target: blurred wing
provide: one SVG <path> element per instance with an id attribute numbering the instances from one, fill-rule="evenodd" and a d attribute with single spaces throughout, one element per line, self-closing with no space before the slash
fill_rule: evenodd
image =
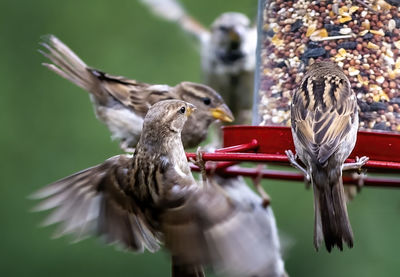
<path id="1" fill-rule="evenodd" d="M 353 123 L 357 114 L 357 103 L 355 97 L 346 81 L 336 76 L 328 76 L 324 76 L 325 82 L 318 83 L 310 77 L 305 79 L 300 88 L 294 95 L 291 109 L 293 130 L 307 152 L 321 164 L 325 163 L 345 139 L 351 129 Z"/>
<path id="2" fill-rule="evenodd" d="M 283 259 L 282 259 L 280 242 L 274 214 L 271 207 L 263 208 L 261 197 L 252 191 L 248 186 L 243 177 L 233 177 L 229 178 L 216 175 L 214 177 L 216 183 L 222 187 L 228 195 L 240 209 L 244 216 L 243 221 L 239 227 L 239 230 L 234 230 L 227 233 L 236 236 L 242 235 L 241 240 L 247 244 L 242 245 L 243 251 L 248 251 L 240 254 L 244 256 L 239 258 L 240 262 L 235 264 L 233 268 L 226 263 L 225 267 L 236 272 L 241 272 L 241 275 L 250 276 L 283 276 L 285 271 Z"/>
<path id="3" fill-rule="evenodd" d="M 95 235 L 104 237 L 107 243 L 117 243 L 130 250 L 142 252 L 146 248 L 153 253 L 159 249 L 158 240 L 158 235 L 148 223 L 139 208 L 127 192 L 128 188 L 126 177 L 131 157 L 127 155 L 120 155 L 109 159 L 102 164 L 82 171 L 49 185 L 34 194 L 33 198 L 44 199 L 35 209 L 37 211 L 53 209 L 50 215 L 43 224 L 48 225 L 56 223 L 60 224 L 56 237 L 68 234 L 74 235 L 78 241 L 90 235 Z"/>
<path id="4" fill-rule="evenodd" d="M 223 193 L 221 188 L 217 188 L 215 184 L 206 184 L 204 188 L 199 186 L 195 187 L 187 193 L 187 197 L 180 206 L 166 210 L 162 216 L 162 227 L 165 238 L 165 242 L 175 259 L 176 263 L 197 265 L 202 264 L 209 265 L 217 272 L 231 276 L 269 276 L 265 272 L 275 272 L 279 268 L 283 269 L 283 263 L 280 259 L 279 248 L 274 217 L 270 209 L 263 210 L 260 203 L 249 197 L 247 205 L 236 201 L 234 194 L 239 195 L 243 192 L 242 188 L 231 187 L 235 192 L 227 191 Z"/>
<path id="5" fill-rule="evenodd" d="M 142 3 L 149 7 L 150 10 L 156 15 L 166 20 L 178 23 L 184 31 L 195 37 L 202 43 L 206 42 L 209 39 L 210 35 L 209 31 L 201 24 L 189 15 L 187 13 L 183 7 L 178 1 L 174 0 L 141 0 Z"/>

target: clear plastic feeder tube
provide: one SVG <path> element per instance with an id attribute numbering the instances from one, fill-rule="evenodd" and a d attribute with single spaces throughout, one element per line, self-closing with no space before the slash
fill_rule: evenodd
<path id="1" fill-rule="evenodd" d="M 338 64 L 349 78 L 352 88 L 356 94 L 360 110 L 360 130 L 400 132 L 400 1 L 391 0 L 370 1 L 366 0 L 348 1 L 309 1 L 259 0 L 258 35 L 258 45 L 253 125 L 266 125 L 289 126 L 291 97 L 297 88 L 309 65 L 318 60 L 330 60 Z"/>

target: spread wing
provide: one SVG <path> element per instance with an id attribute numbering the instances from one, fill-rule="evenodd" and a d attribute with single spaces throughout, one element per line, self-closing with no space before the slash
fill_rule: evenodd
<path id="1" fill-rule="evenodd" d="M 159 249 L 159 235 L 150 225 L 133 199 L 129 194 L 126 175 L 131 157 L 127 155 L 120 155 L 109 159 L 101 164 L 72 175 L 47 186 L 34 194 L 33 198 L 44 199 L 34 210 L 38 211 L 52 209 L 50 216 L 45 220 L 44 225 L 59 223 L 59 227 L 56 237 L 71 233 L 78 241 L 90 235 L 95 235 L 104 237 L 107 243 L 116 243 L 129 250 L 142 252 L 146 248 L 153 253 Z"/>
<path id="2" fill-rule="evenodd" d="M 292 127 L 299 141 L 310 156 L 316 159 L 319 163 L 324 164 L 346 138 L 357 115 L 357 104 L 355 96 L 351 89 L 347 80 L 336 75 L 328 75 L 330 74 L 318 77 L 309 76 L 304 79 L 300 87 L 294 95 L 291 109 L 292 119 Z"/>
<path id="3" fill-rule="evenodd" d="M 189 15 L 178 1 L 174 0 L 140 0 L 144 5 L 148 6 L 151 11 L 156 15 L 166 20 L 170 21 L 175 22 L 180 25 L 183 30 L 196 38 L 201 43 L 205 43 L 210 37 L 210 33 L 207 28 L 206 28 L 196 20 Z"/>

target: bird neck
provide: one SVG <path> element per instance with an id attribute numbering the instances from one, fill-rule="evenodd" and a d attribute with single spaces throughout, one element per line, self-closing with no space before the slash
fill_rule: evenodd
<path id="1" fill-rule="evenodd" d="M 181 132 L 168 132 L 168 134 L 164 133 L 165 132 L 161 132 L 155 136 L 154 134 L 146 135 L 142 136 L 140 140 L 141 146 L 145 146 L 145 149 L 149 152 L 159 153 L 165 156 L 170 156 L 172 152 L 186 159 L 181 137 Z M 149 132 L 144 132 L 141 134 L 145 134 Z"/>

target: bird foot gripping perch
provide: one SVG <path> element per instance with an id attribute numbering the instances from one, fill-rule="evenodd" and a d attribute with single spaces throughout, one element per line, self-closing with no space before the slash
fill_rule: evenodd
<path id="1" fill-rule="evenodd" d="M 201 148 L 202 147 L 198 147 L 196 153 L 196 159 L 193 158 L 189 158 L 190 163 L 191 162 L 199 168 L 200 170 L 201 175 L 203 184 L 207 182 L 206 162 L 203 158 L 203 153 L 204 153 Z"/>
<path id="2" fill-rule="evenodd" d="M 369 157 L 364 156 L 360 158 L 357 156 L 354 163 L 347 163 L 343 164 L 342 169 L 342 171 L 357 169 L 359 174 L 361 174 L 361 170 L 362 166 L 363 166 L 368 162 L 369 158 Z"/>
<path id="3" fill-rule="evenodd" d="M 234 205 L 234 201 L 224 189 L 217 183 L 216 183 L 212 177 L 212 176 L 215 172 L 216 168 L 214 162 L 209 173 L 207 175 L 207 171 L 206 162 L 203 157 L 204 151 L 202 151 L 201 147 L 198 147 L 196 153 L 196 159 L 190 158 L 189 159 L 190 163 L 191 162 L 199 168 L 202 177 L 203 187 L 205 184 L 214 186 L 217 189 L 225 196 L 228 202 L 232 205 Z"/>
<path id="4" fill-rule="evenodd" d="M 311 180 L 310 176 L 305 168 L 300 165 L 296 160 L 297 160 L 297 153 L 296 155 L 290 150 L 286 150 L 285 153 L 287 156 L 289 161 L 292 166 L 298 169 L 303 173 L 305 181 L 306 187 L 306 189 L 309 189 L 311 184 Z"/>

